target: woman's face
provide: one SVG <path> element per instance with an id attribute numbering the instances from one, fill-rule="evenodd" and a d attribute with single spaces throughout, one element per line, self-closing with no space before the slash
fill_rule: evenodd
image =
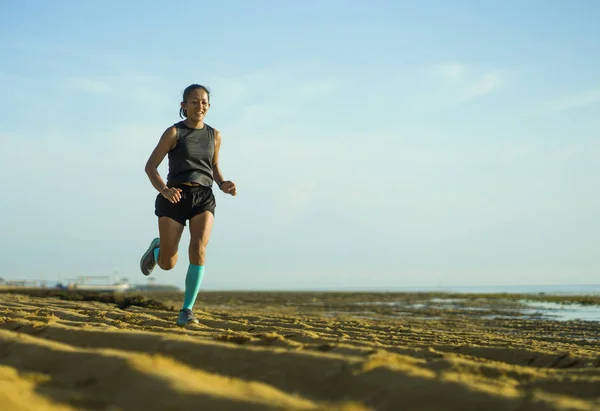
<path id="1" fill-rule="evenodd" d="M 207 92 L 203 89 L 197 88 L 192 91 L 189 95 L 186 101 L 181 103 L 181 107 L 185 110 L 187 118 L 193 121 L 202 121 L 205 117 L 210 105 Z"/>

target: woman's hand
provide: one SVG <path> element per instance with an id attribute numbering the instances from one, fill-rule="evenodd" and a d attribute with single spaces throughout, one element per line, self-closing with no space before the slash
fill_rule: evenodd
<path id="1" fill-rule="evenodd" d="M 221 191 L 222 191 L 227 194 L 234 196 L 237 194 L 236 189 L 235 183 L 231 181 L 224 181 L 220 186 Z"/>
<path id="2" fill-rule="evenodd" d="M 172 203 L 176 203 L 180 201 L 181 199 L 181 194 L 182 190 L 178 188 L 171 188 L 167 187 L 161 191 L 161 195 L 165 198 Z"/>

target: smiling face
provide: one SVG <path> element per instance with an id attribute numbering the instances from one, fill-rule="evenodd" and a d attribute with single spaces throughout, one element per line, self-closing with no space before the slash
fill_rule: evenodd
<path id="1" fill-rule="evenodd" d="M 205 89 L 197 88 L 190 92 L 186 99 L 181 103 L 181 107 L 182 107 L 187 118 L 192 121 L 203 121 L 208 110 L 210 106 L 208 94 Z"/>

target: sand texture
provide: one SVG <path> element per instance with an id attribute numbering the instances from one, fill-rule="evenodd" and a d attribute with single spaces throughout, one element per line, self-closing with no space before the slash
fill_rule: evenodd
<path id="1" fill-rule="evenodd" d="M 175 326 L 177 296 L 157 298 L 167 305 L 155 308 L 96 301 L 79 301 L 15 293 L 0 293 L 0 410 L 22 410 L 354 410 L 513 410 L 600 410 L 600 330 L 597 322 L 539 320 L 516 315 L 499 318 L 479 315 L 477 310 L 455 311 L 427 305 L 397 316 L 376 296 L 367 297 L 357 306 L 354 295 L 262 293 L 200 293 L 195 313 L 201 324 L 183 328 Z"/>

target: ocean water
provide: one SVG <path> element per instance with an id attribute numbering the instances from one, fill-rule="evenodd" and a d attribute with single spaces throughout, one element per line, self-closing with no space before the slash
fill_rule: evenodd
<path id="1" fill-rule="evenodd" d="M 462 287 L 453 287 L 445 288 L 448 292 L 467 293 L 504 293 L 527 294 L 538 294 L 542 293 L 550 295 L 600 295 L 600 284 L 595 284 L 591 285 L 548 285 L 542 286 L 538 285 L 522 286 L 512 286 Z"/>
<path id="2" fill-rule="evenodd" d="M 454 293 L 477 293 L 492 294 L 499 293 L 522 294 L 531 294 L 564 295 L 580 296 L 591 295 L 600 295 L 600 284 L 593 284 L 589 285 L 537 285 L 503 286 L 450 286 L 428 287 L 400 287 L 360 289 L 341 289 L 338 291 L 393 292 L 431 292 Z"/>
<path id="3" fill-rule="evenodd" d="M 528 301 L 521 301 L 527 308 L 519 310 L 523 313 L 531 315 L 540 314 L 543 318 L 564 321 L 576 320 L 587 321 L 600 321 L 600 306 L 596 305 L 566 304 L 562 304 L 550 302 Z"/>
<path id="4" fill-rule="evenodd" d="M 448 309 L 470 311 L 490 312 L 489 318 L 506 316 L 497 312 L 506 311 L 509 317 L 511 312 L 517 311 L 529 318 L 562 321 L 589 321 L 600 322 L 600 305 L 559 303 L 528 300 L 526 295 L 587 296 L 600 296 L 600 285 L 555 285 L 553 286 L 501 286 L 479 287 L 439 287 L 407 288 L 399 290 L 387 290 L 387 291 L 410 292 L 436 292 L 453 293 L 458 295 L 445 298 L 430 298 L 425 302 L 408 305 L 404 302 L 357 302 L 356 305 L 384 305 L 401 308 L 420 309 L 432 305 L 442 309 Z M 493 294 L 523 294 L 524 298 L 515 302 L 519 304 L 518 308 L 512 307 L 506 308 L 490 306 L 478 307 L 471 307 L 464 304 L 467 300 L 460 297 L 460 293 Z"/>

